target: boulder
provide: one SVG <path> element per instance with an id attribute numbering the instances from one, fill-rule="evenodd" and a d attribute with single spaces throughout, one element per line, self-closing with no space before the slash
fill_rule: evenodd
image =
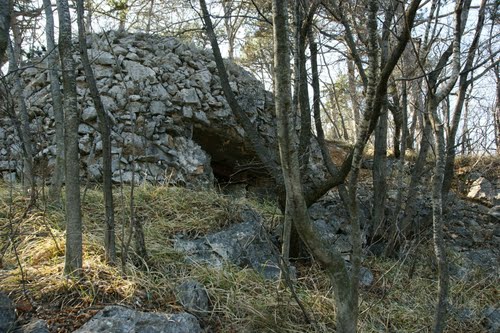
<path id="1" fill-rule="evenodd" d="M 181 235 L 177 236 L 174 242 L 174 249 L 185 255 L 186 262 L 193 264 L 204 264 L 216 268 L 222 268 L 224 264 L 230 263 L 242 267 L 250 267 L 261 273 L 265 279 L 279 279 L 280 273 L 277 252 L 272 248 L 274 246 L 270 240 L 270 235 L 263 229 L 261 216 L 251 209 L 246 207 L 240 214 L 240 218 L 243 222 L 232 225 L 226 229 L 216 233 L 208 235 L 200 239 L 191 240 L 185 238 Z"/>
<path id="2" fill-rule="evenodd" d="M 182 283 L 175 288 L 176 297 L 179 303 L 189 312 L 200 316 L 204 316 L 208 314 L 209 308 L 209 300 L 207 292 L 205 288 L 202 284 L 197 281 L 193 280 L 187 280 Z"/>
<path id="3" fill-rule="evenodd" d="M 369 269 L 365 267 L 361 267 L 360 270 L 359 282 L 360 286 L 365 287 L 369 287 L 373 284 L 374 280 L 374 278 L 373 273 Z"/>
<path id="4" fill-rule="evenodd" d="M 47 322 L 44 320 L 39 319 L 35 319 L 24 325 L 18 329 L 17 333 L 48 333 L 50 332 L 48 328 Z"/>
<path id="5" fill-rule="evenodd" d="M 493 221 L 500 222 L 500 205 L 495 205 L 497 206 L 493 206 L 488 212 L 488 215 L 492 217 L 491 218 Z"/>
<path id="6" fill-rule="evenodd" d="M 9 332 L 15 328 L 16 324 L 16 317 L 15 308 L 12 302 L 8 296 L 4 293 L 0 291 L 0 333 L 5 333 Z"/>
<path id="7" fill-rule="evenodd" d="M 496 333 L 500 332 L 500 310 L 497 308 L 491 307 L 489 307 L 483 311 L 484 319 L 483 323 L 488 333 Z"/>
<path id="8" fill-rule="evenodd" d="M 73 333 L 93 333 L 97 332 L 120 333 L 201 333 L 202 330 L 197 319 L 193 315 L 186 313 L 167 314 L 163 313 L 150 313 L 138 311 L 119 306 L 107 306 L 76 331 Z"/>
<path id="9" fill-rule="evenodd" d="M 479 177 L 473 182 L 467 195 L 468 198 L 479 200 L 483 200 L 489 203 L 493 204 L 497 204 L 500 199 L 500 192 L 496 188 L 493 183 L 484 177 Z"/>
<path id="10" fill-rule="evenodd" d="M 462 279 L 466 279 L 472 275 L 471 270 L 475 268 L 479 268 L 484 271 L 484 272 L 493 276 L 497 276 L 499 271 L 500 263 L 500 255 L 499 250 L 487 248 L 482 249 L 468 249 L 459 254 L 466 260 L 464 261 L 467 263 L 466 267 L 459 267 L 456 271 L 457 277 Z"/>

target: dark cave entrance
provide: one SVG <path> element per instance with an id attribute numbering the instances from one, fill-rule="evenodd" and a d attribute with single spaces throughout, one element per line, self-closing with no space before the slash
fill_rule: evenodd
<path id="1" fill-rule="evenodd" d="M 269 188 L 273 187 L 273 182 L 269 174 L 264 166 L 260 161 L 252 148 L 239 135 L 236 130 L 230 129 L 222 137 L 219 132 L 206 127 L 194 126 L 193 131 L 193 140 L 201 146 L 203 150 L 211 156 L 211 166 L 218 186 L 222 189 L 237 185 L 243 185 L 249 190 L 260 192 L 269 192 Z"/>

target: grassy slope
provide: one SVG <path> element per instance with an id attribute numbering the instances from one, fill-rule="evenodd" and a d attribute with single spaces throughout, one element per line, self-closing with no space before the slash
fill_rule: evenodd
<path id="1" fill-rule="evenodd" d="M 16 301 L 21 318 L 37 317 L 48 319 L 52 332 L 69 332 L 83 323 L 106 304 L 122 304 L 143 310 L 173 312 L 183 310 L 175 301 L 174 286 L 187 277 L 195 278 L 206 286 L 214 310 L 205 322 L 217 332 L 334 332 L 335 309 L 327 279 L 315 264 L 303 263 L 298 268 L 297 294 L 315 320 L 315 324 L 306 324 L 299 308 L 287 290 L 280 289 L 277 283 L 266 281 L 250 269 L 241 269 L 229 266 L 220 271 L 205 267 L 194 267 L 183 264 L 181 255 L 172 250 L 173 234 L 182 233 L 190 237 L 196 237 L 220 229 L 228 224 L 237 222 L 237 210 L 244 204 L 250 204 L 263 213 L 269 228 L 277 220 L 274 206 L 227 198 L 215 192 L 193 191 L 179 188 L 142 186 L 136 189 L 135 201 L 136 217 L 143 223 L 150 259 L 141 270 L 128 262 L 125 267 L 109 267 L 103 262 L 102 231 L 104 206 L 101 192 L 95 188 L 85 191 L 83 203 L 84 226 L 84 278 L 79 281 L 68 280 L 62 277 L 64 258 L 64 213 L 58 208 L 44 206 L 42 198 L 38 199 L 38 206 L 27 209 L 28 199 L 16 188 L 11 188 L 6 184 L 0 184 L 0 247 L 1 251 L 0 290 L 9 292 Z M 435 300 L 436 285 L 432 262 L 432 248 L 430 244 L 421 244 L 413 257 L 396 260 L 369 257 L 364 264 L 374 272 L 376 284 L 361 292 L 360 332 L 426 332 L 430 330 Z M 495 304 L 498 291 L 494 282 L 477 272 L 477 278 L 470 282 L 452 281 L 452 305 L 457 308 L 468 308 L 478 311 Z M 130 217 L 128 188 L 123 188 L 123 194 L 116 190 L 117 243 L 121 244 Z M 481 332 L 481 323 L 477 321 L 459 322 L 451 317 L 447 332 Z M 411 264 L 415 264 L 415 273 L 410 280 L 408 274 Z"/>

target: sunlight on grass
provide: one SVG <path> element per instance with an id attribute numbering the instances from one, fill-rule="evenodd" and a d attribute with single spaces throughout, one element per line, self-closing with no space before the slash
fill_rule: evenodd
<path id="1" fill-rule="evenodd" d="M 180 232 L 188 237 L 199 237 L 239 221 L 238 211 L 242 205 L 250 205 L 262 212 L 268 228 L 277 223 L 281 217 L 275 205 L 269 202 L 230 198 L 213 191 L 195 191 L 173 187 L 140 186 L 136 188 L 135 203 L 135 216 L 143 225 L 150 258 L 140 269 L 128 261 L 124 272 L 120 266 L 109 266 L 104 262 L 103 239 L 104 208 L 102 194 L 98 189 L 88 188 L 82 206 L 84 226 L 84 248 L 83 277 L 79 280 L 63 278 L 65 239 L 63 208 L 45 207 L 39 199 L 38 205 L 27 209 L 29 201 L 18 187 L 10 189 L 4 183 L 0 187 L 0 243 L 2 267 L 0 289 L 11 292 L 16 299 L 24 298 L 22 290 L 24 284 L 30 298 L 37 304 L 63 309 L 70 307 L 99 307 L 105 304 L 123 304 L 134 308 L 170 312 L 183 311 L 174 296 L 175 286 L 187 278 L 193 278 L 203 283 L 209 294 L 212 310 L 205 321 L 219 332 L 334 332 L 335 308 L 329 279 L 315 263 L 299 265 L 296 293 L 315 323 L 307 324 L 300 308 L 288 290 L 284 290 L 275 282 L 265 280 L 255 271 L 227 265 L 221 270 L 203 266 L 189 266 L 184 263 L 183 256 L 172 249 L 172 238 Z M 436 275 L 428 261 L 433 249 L 426 243 L 420 248 L 414 276 L 408 277 L 408 263 L 401 260 L 370 257 L 363 264 L 374 272 L 375 282 L 372 287 L 361 290 L 360 313 L 360 332 L 429 332 L 432 321 L 437 288 L 435 280 Z M 452 280 L 450 300 L 454 308 L 482 309 L 495 304 L 498 293 L 497 280 L 488 278 L 478 270 L 472 279 L 465 281 Z M 117 188 L 115 194 L 118 255 L 122 254 L 121 242 L 128 230 L 130 215 L 129 187 L 124 187 L 123 197 Z M 481 332 L 482 327 L 480 322 L 462 322 L 450 316 L 448 332 Z M 460 259 L 451 255 L 452 262 Z"/>

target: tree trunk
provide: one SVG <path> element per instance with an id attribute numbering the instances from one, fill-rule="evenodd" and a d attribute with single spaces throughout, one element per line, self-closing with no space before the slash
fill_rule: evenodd
<path id="1" fill-rule="evenodd" d="M 149 4 L 148 14 L 146 30 L 146 34 L 149 34 L 151 31 L 151 22 L 153 18 L 154 0 L 150 0 L 150 6 Z"/>
<path id="2" fill-rule="evenodd" d="M 436 307 L 433 332 L 438 333 L 443 332 L 446 324 L 447 308 L 449 285 L 448 263 L 446 255 L 444 239 L 443 223 L 443 194 L 442 190 L 445 168 L 445 156 L 446 152 L 445 148 L 444 125 L 437 117 L 437 104 L 431 99 L 430 103 L 430 108 L 433 112 L 429 112 L 432 118 L 435 142 L 436 161 L 433 178 L 432 187 L 433 230 L 433 237 L 435 254 L 438 266 L 438 303 Z"/>
<path id="3" fill-rule="evenodd" d="M 60 67 L 54 37 L 54 23 L 51 0 L 42 0 L 45 8 L 46 25 L 47 55 L 47 64 L 49 71 L 50 84 L 55 124 L 56 159 L 49 192 L 49 196 L 50 200 L 56 203 L 60 203 L 61 197 L 61 191 L 64 179 L 64 120 L 62 96 L 60 87 L 59 74 Z"/>
<path id="4" fill-rule="evenodd" d="M 408 188 L 407 199 L 403 218 L 400 224 L 400 228 L 403 238 L 406 238 L 420 233 L 419 226 L 413 223 L 413 220 L 416 213 L 416 205 L 418 197 L 418 187 L 421 183 L 422 177 L 426 172 L 426 163 L 428 154 L 431 147 L 432 134 L 432 130 L 427 122 L 424 121 L 423 128 L 423 132 L 420 141 L 420 149 L 418 153 L 417 159 L 414 165 L 410 181 Z M 396 244 L 393 244 L 394 249 L 398 247 L 399 241 L 396 241 Z"/>
<path id="5" fill-rule="evenodd" d="M 476 24 L 475 35 L 467 53 L 467 58 L 459 79 L 459 87 L 452 118 L 450 130 L 446 139 L 446 156 L 443 186 L 443 200 L 446 200 L 449 191 L 450 191 L 452 182 L 454 175 L 454 165 L 456 153 L 455 144 L 456 138 L 464 104 L 466 101 L 466 94 L 468 88 L 472 82 L 472 79 L 468 79 L 470 70 L 472 69 L 475 56 L 484 24 L 486 7 L 486 0 L 482 0 L 481 3 L 478 15 L 478 19 Z M 464 118 L 464 127 L 467 122 L 467 117 Z M 465 130 L 463 135 L 466 135 Z"/>
<path id="6" fill-rule="evenodd" d="M 92 4 L 93 6 L 93 0 L 85 0 L 86 4 L 86 12 L 87 14 L 85 18 L 85 23 L 86 31 L 92 31 L 92 27 L 93 11 Z"/>
<path id="7" fill-rule="evenodd" d="M 105 206 L 105 223 L 104 238 L 106 261 L 113 265 L 116 261 L 115 230 L 113 195 L 112 184 L 112 168 L 111 163 L 112 159 L 111 150 L 111 134 L 109 120 L 100 96 L 94 74 L 89 61 L 87 50 L 87 46 L 84 27 L 84 5 L 83 0 L 77 0 L 78 26 L 79 45 L 82 62 L 92 98 L 95 106 L 99 122 L 99 131 L 101 135 L 102 145 L 103 175 L 103 187 Z"/>
<path id="8" fill-rule="evenodd" d="M 278 138 L 283 176 L 286 190 L 287 218 L 292 219 L 303 240 L 309 247 L 314 255 L 325 267 L 331 277 L 334 288 L 337 313 L 337 331 L 347 333 L 356 332 L 357 316 L 355 303 L 352 298 L 349 278 L 344 261 L 339 253 L 333 253 L 328 244 L 326 244 L 312 225 L 308 215 L 301 182 L 298 151 L 296 143 L 296 133 L 289 113 L 292 109 L 288 38 L 287 1 L 273 0 L 273 19 L 275 62 L 275 91 L 276 111 L 278 126 Z"/>
<path id="9" fill-rule="evenodd" d="M 352 264 L 351 281 L 351 297 L 353 304 L 353 311 L 357 319 L 359 304 L 359 287 L 358 283 L 361 265 L 362 246 L 361 239 L 361 231 L 357 198 L 358 177 L 363 157 L 363 152 L 370 133 L 370 123 L 373 121 L 377 123 L 378 113 L 375 109 L 375 104 L 377 92 L 377 86 L 381 79 L 379 75 L 378 51 L 377 20 L 378 3 L 374 0 L 368 2 L 367 11 L 368 48 L 367 49 L 368 57 L 367 84 L 365 108 L 362 120 L 358 128 L 358 136 L 355 143 L 350 175 L 349 180 L 349 189 L 348 194 L 351 231 L 352 252 L 351 259 Z M 386 94 L 384 93 L 380 97 L 384 99 Z"/>
<path id="10" fill-rule="evenodd" d="M 144 233 L 141 221 L 137 217 L 135 211 L 135 199 L 134 195 L 135 187 L 135 165 L 133 161 L 132 170 L 132 181 L 130 195 L 130 213 L 131 231 L 133 232 L 134 240 L 135 247 L 138 258 L 143 262 L 136 262 L 137 266 L 141 266 L 147 259 L 147 250 L 146 246 Z"/>
<path id="11" fill-rule="evenodd" d="M 495 106 L 493 111 L 494 113 L 493 117 L 495 121 L 495 126 L 496 148 L 497 154 L 500 155 L 500 74 L 499 67 L 498 65 L 494 67 L 494 68 L 496 83 L 496 97 Z"/>
<path id="12" fill-rule="evenodd" d="M 231 18 L 233 9 L 232 7 L 233 5 L 233 1 L 229 0 L 230 1 L 226 0 L 227 1 L 222 1 L 222 5 L 224 13 L 224 25 L 226 32 L 228 43 L 228 57 L 230 60 L 234 60 L 234 50 L 235 36 L 231 22 Z"/>
<path id="13" fill-rule="evenodd" d="M 385 211 L 387 195 L 387 140 L 388 114 L 387 107 L 385 106 L 381 114 L 375 132 L 375 138 L 374 157 L 372 174 L 373 176 L 373 192 L 372 225 L 373 229 L 371 234 L 374 240 L 385 237 L 385 219 L 386 221 Z"/>
<path id="14" fill-rule="evenodd" d="M 226 99 L 236 119 L 245 131 L 245 135 L 251 143 L 258 157 L 262 161 L 270 175 L 274 178 L 279 189 L 283 188 L 282 176 L 278 162 L 278 158 L 275 151 L 266 147 L 259 133 L 237 101 L 235 96 L 230 86 L 228 77 L 224 62 L 222 57 L 213 26 L 206 4 L 205 0 L 199 0 L 202 11 L 203 19 L 206 31 L 210 40 L 214 57 L 221 82 L 222 89 Z"/>
<path id="15" fill-rule="evenodd" d="M 461 0 L 456 3 L 455 10 L 455 22 L 453 43 L 449 47 L 452 51 L 451 73 L 447 82 L 437 91 L 438 74 L 434 72 L 428 78 L 429 87 L 427 109 L 427 113 L 431 122 L 435 139 L 435 150 L 436 158 L 432 194 L 433 220 L 433 234 L 435 253 L 438 265 L 438 300 L 435 313 L 433 329 L 433 333 L 443 333 L 446 324 L 449 282 L 448 264 L 446 256 L 443 226 L 444 228 L 443 215 L 443 181 L 445 170 L 446 148 L 444 129 L 444 123 L 440 118 L 437 111 L 438 105 L 448 96 L 455 85 L 459 75 L 461 65 L 460 60 L 461 42 L 463 31 L 465 27 L 471 0 Z M 447 61 L 450 55 L 444 55 L 437 64 L 441 66 L 441 61 Z"/>
<path id="16" fill-rule="evenodd" d="M 375 138 L 374 157 L 372 174 L 373 176 L 373 192 L 374 192 L 372 213 L 373 211 L 373 230 L 372 235 L 375 239 L 384 237 L 385 231 L 385 210 L 387 194 L 387 142 L 388 120 L 388 100 L 387 95 L 383 97 L 383 104 L 381 113 L 378 119 L 378 123 L 375 129 Z M 390 39 L 389 26 L 394 16 L 395 8 L 391 2 L 387 10 L 382 28 L 382 37 L 380 41 L 381 50 L 380 55 L 380 63 L 385 65 L 389 52 Z M 377 72 L 375 71 L 374 75 L 373 79 L 377 78 Z M 372 44 L 376 48 L 376 39 Z M 380 65 L 375 61 L 377 69 Z"/>
<path id="17" fill-rule="evenodd" d="M 20 58 L 21 46 L 17 43 L 12 44 L 9 39 L 9 72 L 13 74 L 14 88 L 14 95 L 17 101 L 17 115 L 13 116 L 20 120 L 17 124 L 16 129 L 22 144 L 23 158 L 23 170 L 22 181 L 24 190 L 27 194 L 29 191 L 32 200 L 36 199 L 35 190 L 35 178 L 34 171 L 33 148 L 33 143 L 30 126 L 30 121 L 26 105 L 24 93 L 25 86 L 20 76 L 19 66 Z"/>
<path id="18" fill-rule="evenodd" d="M 357 91 L 356 84 L 355 73 L 355 69 L 353 61 L 349 58 L 347 61 L 348 75 L 349 93 L 352 105 L 353 118 L 355 124 L 359 124 L 360 118 L 361 120 L 360 113 L 360 106 L 358 98 L 359 98 Z M 352 137 L 355 138 L 357 137 L 357 129 L 355 125 L 353 128 L 353 133 Z"/>
<path id="19" fill-rule="evenodd" d="M 9 0 L 0 0 L 0 68 L 4 63 L 4 58 L 7 51 L 9 40 L 10 17 L 12 6 L 12 2 Z"/>
<path id="20" fill-rule="evenodd" d="M 300 128 L 298 153 L 301 170 L 307 166 L 309 153 L 308 149 L 310 145 L 311 135 L 311 111 L 309 103 L 308 84 L 306 64 L 306 32 L 303 28 L 303 25 L 309 24 L 304 17 L 304 3 L 298 0 L 295 3 L 295 50 L 294 54 L 295 80 L 294 88 L 295 92 L 294 97 L 297 101 L 296 106 L 298 110 L 296 114 L 300 122 Z"/>
<path id="21" fill-rule="evenodd" d="M 58 9 L 60 29 L 59 36 L 59 54 L 61 59 L 63 76 L 64 102 L 63 106 L 65 115 L 65 181 L 66 185 L 65 189 L 66 195 L 66 251 L 64 273 L 70 276 L 77 276 L 81 274 L 82 262 L 82 226 L 79 170 L 80 172 L 80 164 L 78 144 L 79 143 L 78 128 L 80 121 L 80 113 L 78 109 L 76 86 L 75 64 L 73 58 L 73 48 L 71 30 L 71 20 L 68 2 L 67 0 L 58 0 Z"/>

